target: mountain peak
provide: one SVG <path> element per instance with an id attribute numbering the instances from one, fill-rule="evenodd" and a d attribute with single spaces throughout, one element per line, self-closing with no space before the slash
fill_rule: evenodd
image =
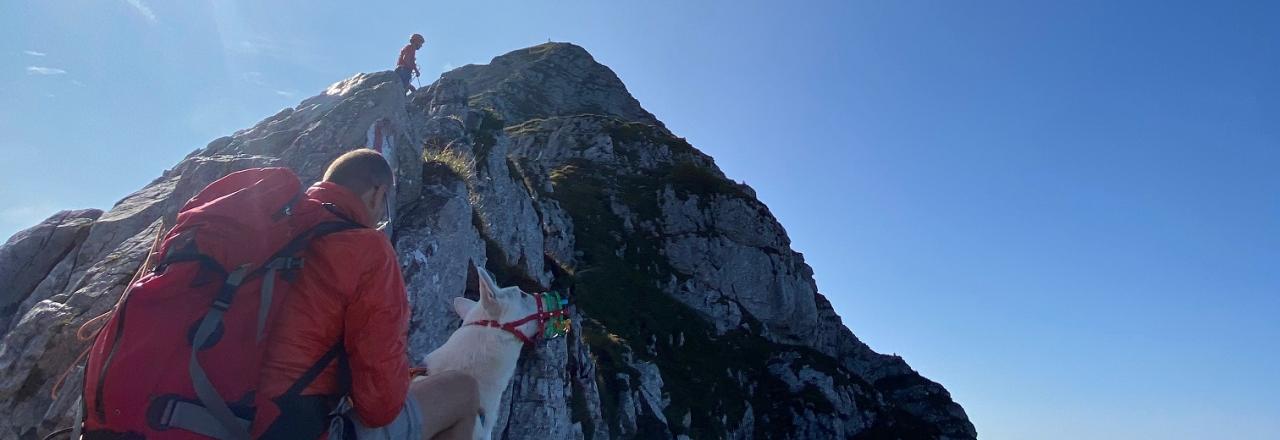
<path id="1" fill-rule="evenodd" d="M 461 81 L 470 92 L 469 101 L 477 107 L 488 107 L 497 112 L 507 124 L 517 124 L 531 119 L 582 114 L 599 114 L 660 126 L 661 122 L 641 106 L 611 69 L 597 62 L 586 49 L 571 43 L 549 42 L 511 52 L 495 57 L 488 64 L 463 66 L 443 74 L 442 79 L 446 81 Z"/>

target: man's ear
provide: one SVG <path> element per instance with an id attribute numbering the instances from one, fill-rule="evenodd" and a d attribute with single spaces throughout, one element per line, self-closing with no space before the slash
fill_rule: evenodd
<path id="1" fill-rule="evenodd" d="M 378 222 L 386 214 L 387 206 L 384 205 L 387 203 L 386 196 L 390 188 L 390 185 L 381 185 L 368 189 L 365 193 L 361 195 L 361 199 L 372 220 L 370 221 Z M 382 209 L 378 209 L 380 205 Z"/>
<path id="2" fill-rule="evenodd" d="M 474 308 L 477 303 L 475 301 L 462 297 L 455 297 L 453 300 L 453 306 L 455 313 L 457 313 L 459 317 L 465 319 L 469 312 Z"/>
<path id="3" fill-rule="evenodd" d="M 366 210 L 372 215 L 372 209 L 373 209 L 377 194 L 376 188 L 370 188 L 358 195 L 360 199 Z"/>

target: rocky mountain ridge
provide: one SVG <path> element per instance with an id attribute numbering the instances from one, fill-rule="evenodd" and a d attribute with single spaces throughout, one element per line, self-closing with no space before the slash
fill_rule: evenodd
<path id="1" fill-rule="evenodd" d="M 749 187 L 726 178 L 711 158 L 675 135 L 634 99 L 616 75 L 575 44 L 548 43 L 504 54 L 486 65 L 468 65 L 446 73 L 436 82 L 407 97 L 394 73 L 359 74 L 231 136 L 216 139 L 107 211 L 66 211 L 12 237 L 0 252 L 0 438 L 36 438 L 65 423 L 80 381 L 78 368 L 68 369 L 85 345 L 74 334 L 83 322 L 111 308 L 156 237 L 183 202 L 206 184 L 234 170 L 261 166 L 289 166 L 306 181 L 315 181 L 331 158 L 382 137 L 397 166 L 397 205 L 393 236 L 413 308 L 409 354 L 416 359 L 440 344 L 458 324 L 448 301 L 464 291 L 469 260 L 484 264 L 501 282 L 536 290 L 572 287 L 575 303 L 572 333 L 525 351 L 499 417 L 497 438 L 976 438 L 974 427 L 943 387 L 918 375 L 900 357 L 875 354 L 848 330 L 819 291 L 801 254 L 792 250 L 785 231 Z M 49 392 L 63 371 L 70 371 L 64 390 L 55 398 Z"/>

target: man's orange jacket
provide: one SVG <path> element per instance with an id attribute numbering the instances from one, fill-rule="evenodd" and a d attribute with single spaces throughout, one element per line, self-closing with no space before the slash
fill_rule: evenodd
<path id="1" fill-rule="evenodd" d="M 384 234 L 372 228 L 372 222 L 360 198 L 345 187 L 329 182 L 320 182 L 308 189 L 307 197 L 329 204 L 339 214 L 366 227 L 326 235 L 315 240 L 304 254 L 304 265 L 296 282 L 291 285 L 271 329 L 256 401 L 257 409 L 253 432 L 257 438 L 280 416 L 282 410 L 274 400 L 282 394 L 319 359 L 339 342 L 343 344 L 350 369 L 350 395 L 356 414 L 366 426 L 382 426 L 392 422 L 402 409 L 410 382 L 406 351 L 409 310 L 407 296 L 393 247 Z M 335 402 L 342 395 L 337 362 L 333 362 L 303 391 L 302 395 L 327 396 L 326 402 Z"/>

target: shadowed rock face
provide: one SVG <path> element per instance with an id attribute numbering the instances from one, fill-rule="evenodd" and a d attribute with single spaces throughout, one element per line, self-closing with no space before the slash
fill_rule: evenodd
<path id="1" fill-rule="evenodd" d="M 316 179 L 331 158 L 367 143 L 370 127 L 379 122 L 396 147 L 398 209 L 394 237 L 413 310 L 409 354 L 415 360 L 439 345 L 458 324 L 449 303 L 467 290 L 467 263 L 474 260 L 496 274 L 500 283 L 532 290 L 571 290 L 575 302 L 572 333 L 526 349 L 498 416 L 498 438 L 976 438 L 972 424 L 943 387 L 918 375 L 901 358 L 877 354 L 856 339 L 818 291 L 803 256 L 791 249 L 787 233 L 748 187 L 725 178 L 712 159 L 670 132 L 632 97 L 615 74 L 576 45 L 549 43 L 501 55 L 488 64 L 459 67 L 408 98 L 391 72 L 356 75 L 249 128 L 211 142 L 108 211 L 67 211 L 11 238 L 0 253 L 0 438 L 34 438 L 67 423 L 82 371 L 71 365 L 87 343 L 76 340 L 75 329 L 114 304 L 155 238 L 182 203 L 210 181 L 235 170 L 263 166 L 289 166 L 307 181 Z M 64 391 L 55 399 L 49 391 L 62 373 L 69 372 Z"/>

